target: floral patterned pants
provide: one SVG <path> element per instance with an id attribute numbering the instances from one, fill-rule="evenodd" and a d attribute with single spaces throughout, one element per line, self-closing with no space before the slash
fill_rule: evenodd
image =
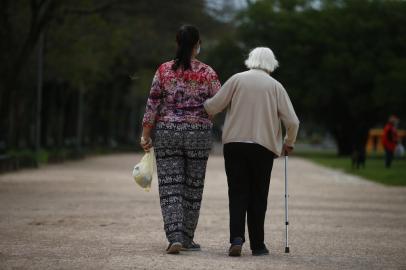
<path id="1" fill-rule="evenodd" d="M 158 122 L 155 128 L 154 141 L 154 150 L 156 157 L 160 202 L 163 217 L 165 234 L 170 243 L 179 242 L 186 245 L 193 241 L 195 231 L 198 221 L 202 198 L 207 161 L 212 142 L 211 131 L 211 125 L 203 124 L 173 123 Z"/>

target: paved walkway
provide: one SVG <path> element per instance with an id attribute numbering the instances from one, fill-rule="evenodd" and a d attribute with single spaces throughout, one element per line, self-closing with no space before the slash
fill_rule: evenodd
<path id="1" fill-rule="evenodd" d="M 150 193 L 143 192 L 131 179 L 131 169 L 140 156 L 124 154 L 91 158 L 81 161 L 48 166 L 38 170 L 28 170 L 0 176 L 0 269 L 217 269 L 406 269 L 406 188 L 390 188 L 369 182 L 335 171 L 323 168 L 301 159 L 290 159 L 290 228 L 291 254 L 285 254 L 283 240 L 284 224 L 282 159 L 276 162 L 272 176 L 266 227 L 266 239 L 272 255 L 264 257 L 252 257 L 246 246 L 240 259 L 226 257 L 228 234 L 228 209 L 226 183 L 222 157 L 210 157 L 200 221 L 195 238 L 203 247 L 203 251 L 186 253 L 176 256 L 163 254 L 166 247 L 155 179 L 153 189 Z"/>

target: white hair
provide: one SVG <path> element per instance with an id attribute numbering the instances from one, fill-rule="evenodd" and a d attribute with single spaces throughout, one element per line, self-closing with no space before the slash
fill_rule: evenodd
<path id="1" fill-rule="evenodd" d="M 245 65 L 250 69 L 261 69 L 266 71 L 270 73 L 274 71 L 278 66 L 278 62 L 276 59 L 274 54 L 270 48 L 266 47 L 257 47 L 252 50 L 249 54 L 249 56 L 247 60 L 246 58 Z"/>

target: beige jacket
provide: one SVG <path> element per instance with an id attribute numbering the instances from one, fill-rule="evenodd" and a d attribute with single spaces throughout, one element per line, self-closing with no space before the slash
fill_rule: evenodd
<path id="1" fill-rule="evenodd" d="M 223 111 L 227 106 L 227 110 L 222 139 L 224 144 L 232 142 L 240 142 L 247 141 L 257 143 L 265 147 L 277 155 L 281 155 L 283 143 L 281 121 L 286 129 L 286 135 L 284 140 L 286 144 L 293 147 L 295 142 L 299 126 L 299 121 L 295 113 L 294 109 L 287 93 L 283 86 L 266 72 L 258 69 L 251 70 L 233 75 L 223 86 L 216 95 L 205 102 L 204 106 L 209 115 L 213 115 Z"/>

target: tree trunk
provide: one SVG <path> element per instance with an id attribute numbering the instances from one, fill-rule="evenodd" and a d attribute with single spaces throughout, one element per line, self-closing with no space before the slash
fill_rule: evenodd
<path id="1" fill-rule="evenodd" d="M 78 98 L 77 103 L 78 101 L 77 111 L 77 115 L 76 144 L 76 149 L 78 153 L 82 153 L 82 148 L 83 128 L 83 123 L 84 97 L 83 99 L 85 88 L 83 83 L 81 83 L 81 84 L 78 91 Z"/>
<path id="2" fill-rule="evenodd" d="M 338 155 L 341 156 L 346 156 L 351 155 L 352 151 L 352 145 L 351 138 L 349 138 L 345 136 L 339 136 L 339 138 L 336 138 L 337 145 L 338 149 Z"/>
<path id="3" fill-rule="evenodd" d="M 369 126 L 360 124 L 358 127 L 342 127 L 334 130 L 333 135 L 336 141 L 338 149 L 338 156 L 347 156 L 351 155 L 355 151 L 361 152 L 365 153 L 366 144 L 368 137 L 369 130 Z"/>
<path id="4" fill-rule="evenodd" d="M 58 92 L 58 101 L 59 107 L 57 113 L 58 113 L 57 120 L 56 141 L 56 146 L 60 149 L 64 147 L 64 138 L 65 118 L 65 113 L 66 101 L 67 97 L 62 96 L 65 92 L 65 87 L 60 87 L 59 91 Z"/>
<path id="5" fill-rule="evenodd" d="M 43 61 L 44 39 L 44 33 L 41 33 L 41 35 L 39 39 L 38 50 L 38 56 L 37 62 L 38 60 L 37 83 L 37 93 L 36 98 L 37 96 L 36 109 L 36 132 L 35 149 L 37 153 L 40 151 L 41 145 L 41 126 L 42 104 L 43 82 Z"/>
<path id="6" fill-rule="evenodd" d="M 333 129 L 332 133 L 337 145 L 338 155 L 341 156 L 346 156 L 351 154 L 352 152 L 352 137 L 351 130 L 349 127 L 337 126 Z"/>

